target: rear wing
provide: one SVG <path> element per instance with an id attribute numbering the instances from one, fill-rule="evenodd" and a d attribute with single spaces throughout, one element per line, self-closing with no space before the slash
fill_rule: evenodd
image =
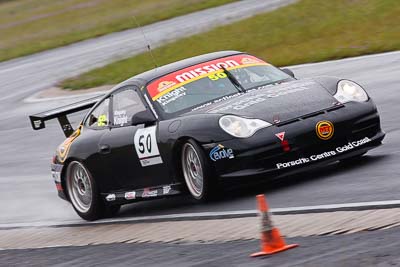
<path id="1" fill-rule="evenodd" d="M 99 96 L 91 98 L 64 106 L 29 116 L 30 121 L 33 129 L 36 130 L 45 129 L 45 121 L 57 118 L 64 133 L 67 138 L 74 132 L 74 130 L 69 121 L 67 115 L 91 108 L 104 96 Z"/>

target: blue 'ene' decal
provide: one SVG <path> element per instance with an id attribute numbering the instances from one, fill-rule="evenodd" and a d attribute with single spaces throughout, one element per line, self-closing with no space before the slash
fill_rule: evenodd
<path id="1" fill-rule="evenodd" d="M 223 145 L 219 144 L 210 151 L 209 155 L 211 159 L 211 160 L 216 161 L 222 159 L 228 158 L 230 159 L 234 158 L 234 154 L 232 149 L 228 148 L 227 150 Z"/>

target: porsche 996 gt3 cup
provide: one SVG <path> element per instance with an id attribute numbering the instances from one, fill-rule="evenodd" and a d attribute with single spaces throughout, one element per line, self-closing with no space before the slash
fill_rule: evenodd
<path id="1" fill-rule="evenodd" d="M 331 77 L 318 77 L 306 79 L 296 79 L 290 70 L 277 68 L 255 56 L 235 51 L 223 51 L 182 60 L 135 76 L 116 86 L 104 96 L 90 99 L 30 116 L 32 127 L 36 130 L 45 128 L 45 121 L 57 118 L 67 138 L 57 149 L 51 168 L 59 196 L 71 202 L 74 209 L 83 219 L 94 220 L 107 216 L 113 216 L 123 204 L 149 199 L 171 196 L 187 192 L 195 199 L 201 201 L 209 199 L 220 181 L 229 182 L 233 178 L 250 179 L 254 177 L 264 180 L 285 176 L 292 173 L 337 161 L 353 159 L 380 145 L 385 135 L 381 130 L 379 114 L 375 105 L 364 89 L 354 81 Z M 67 115 L 90 108 L 76 130 L 70 125 Z"/>

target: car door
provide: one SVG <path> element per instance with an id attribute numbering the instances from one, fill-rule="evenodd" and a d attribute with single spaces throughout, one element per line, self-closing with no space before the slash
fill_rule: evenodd
<path id="1" fill-rule="evenodd" d="M 106 189 L 106 190 L 115 188 L 117 181 L 108 178 L 112 175 L 107 167 L 101 164 L 102 158 L 101 160 L 102 152 L 99 143 L 101 140 L 103 135 L 109 132 L 110 122 L 110 98 L 106 98 L 96 106 L 86 118 L 84 124 L 82 131 L 85 136 L 84 142 L 80 143 L 81 152 L 80 156 L 85 159 L 85 164 L 89 167 L 101 190 Z M 79 142 L 79 137 L 77 141 Z"/>
<path id="2" fill-rule="evenodd" d="M 147 109 L 140 96 L 139 89 L 133 86 L 128 86 L 122 88 L 111 95 L 111 126 L 109 132 L 103 135 L 100 146 L 106 149 L 103 154 L 103 162 L 107 164 L 113 174 L 114 178 L 118 180 L 122 190 L 127 190 L 143 188 L 167 183 L 168 179 L 168 175 L 162 176 L 163 172 L 168 173 L 158 147 L 157 128 L 157 123 L 153 122 L 145 125 L 145 124 L 132 125 L 132 118 Z"/>

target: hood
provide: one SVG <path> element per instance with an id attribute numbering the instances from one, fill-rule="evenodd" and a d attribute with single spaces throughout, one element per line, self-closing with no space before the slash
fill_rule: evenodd
<path id="1" fill-rule="evenodd" d="M 323 110 L 334 107 L 338 102 L 327 90 L 318 83 L 310 79 L 305 79 L 288 82 L 278 85 L 272 85 L 264 86 L 259 88 L 226 100 L 210 104 L 203 108 L 197 110 L 196 113 L 210 113 L 231 114 L 246 117 L 261 119 L 271 123 L 282 122 L 294 119 Z"/>

